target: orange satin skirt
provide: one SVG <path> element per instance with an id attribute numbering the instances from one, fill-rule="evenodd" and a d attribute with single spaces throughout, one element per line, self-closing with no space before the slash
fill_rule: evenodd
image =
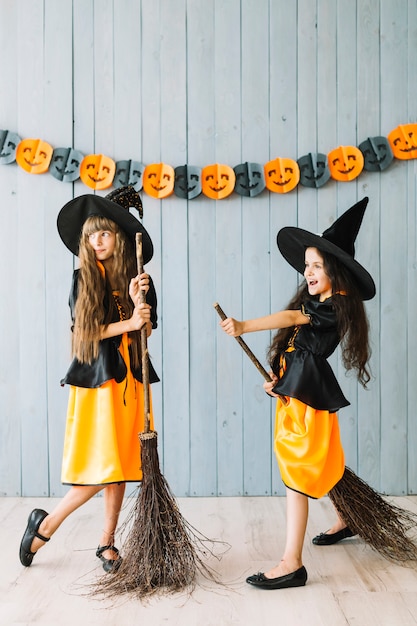
<path id="1" fill-rule="evenodd" d="M 294 398 L 287 397 L 282 399 L 277 399 L 274 440 L 274 449 L 283 482 L 288 487 L 313 498 L 319 498 L 327 494 L 343 476 L 345 465 L 345 459 L 341 441 L 337 414 L 315 409 Z"/>
<path id="2" fill-rule="evenodd" d="M 111 380 L 94 389 L 75 387 L 70 387 L 63 455 L 61 479 L 63 484 L 82 485 L 98 485 L 130 481 L 139 482 L 142 478 L 139 433 L 144 431 L 144 414 L 143 385 L 133 377 L 129 365 L 127 335 L 123 335 L 120 350 L 128 368 L 127 378 L 120 383 Z M 153 431 L 153 417 L 151 409 L 150 427 Z"/>

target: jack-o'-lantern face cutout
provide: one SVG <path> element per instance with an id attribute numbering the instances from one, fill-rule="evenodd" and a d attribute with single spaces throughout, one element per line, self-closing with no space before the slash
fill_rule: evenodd
<path id="1" fill-rule="evenodd" d="M 400 125 L 395 129 L 389 133 L 388 137 L 394 156 L 399 159 L 406 160 L 417 158 L 417 124 L 410 124 Z"/>
<path id="2" fill-rule="evenodd" d="M 387 168 L 393 160 L 393 153 L 386 137 L 379 136 L 377 137 L 369 137 L 358 146 L 364 156 L 364 169 L 368 171 L 381 171 Z"/>
<path id="3" fill-rule="evenodd" d="M 209 197 L 217 200 L 222 199 L 228 196 L 233 192 L 236 178 L 234 170 L 230 166 L 223 164 L 212 164 L 202 168 L 202 189 L 204 194 Z"/>
<path id="4" fill-rule="evenodd" d="M 235 192 L 243 196 L 250 197 L 258 196 L 265 188 L 265 182 L 263 166 L 257 163 L 252 163 L 246 162 L 238 165 L 233 168 L 236 176 L 235 189 L 234 187 Z"/>
<path id="5" fill-rule="evenodd" d="M 198 196 L 202 192 L 201 179 L 201 168 L 195 166 L 183 165 L 175 168 L 175 174 L 174 191 L 177 196 L 181 198 L 190 200 Z"/>
<path id="6" fill-rule="evenodd" d="M 132 186 L 138 193 L 142 188 L 142 178 L 145 167 L 141 162 L 130 160 L 123 160 L 116 162 L 116 171 L 113 182 L 113 187 L 118 188 L 125 186 Z"/>
<path id="7" fill-rule="evenodd" d="M 49 169 L 50 174 L 62 182 L 72 182 L 78 179 L 80 175 L 80 166 L 84 155 L 80 152 L 71 148 L 66 148 L 62 147 L 54 149 L 51 162 Z"/>
<path id="8" fill-rule="evenodd" d="M 27 172 L 33 174 L 40 174 L 47 171 L 53 154 L 53 149 L 51 145 L 39 139 L 23 139 L 18 145 L 16 151 L 16 160 L 20 167 Z"/>
<path id="9" fill-rule="evenodd" d="M 146 193 L 152 197 L 157 198 L 164 198 L 172 194 L 174 189 L 174 170 L 170 165 L 163 163 L 155 163 L 146 166 L 143 175 L 143 188 Z"/>
<path id="10" fill-rule="evenodd" d="M 358 177 L 362 170 L 364 165 L 364 158 L 362 152 L 356 146 L 340 146 L 328 153 L 328 163 L 331 175 L 333 179 L 344 182 L 350 181 Z"/>
<path id="11" fill-rule="evenodd" d="M 297 162 L 288 158 L 277 158 L 270 161 L 264 165 L 264 171 L 266 187 L 273 192 L 282 194 L 292 191 L 297 185 L 300 178 L 300 171 Z"/>
<path id="12" fill-rule="evenodd" d="M 108 156 L 100 154 L 92 154 L 85 156 L 81 163 L 80 170 L 80 178 L 85 185 L 91 188 L 98 190 L 106 189 L 112 185 L 115 172 L 115 162 Z"/>
<path id="13" fill-rule="evenodd" d="M 0 163 L 5 164 L 12 163 L 16 158 L 16 150 L 18 145 L 21 141 L 21 139 L 18 135 L 7 130 L 0 130 Z"/>
<path id="14" fill-rule="evenodd" d="M 304 187 L 317 188 L 321 187 L 330 179 L 330 172 L 327 163 L 327 155 L 320 153 L 310 153 L 301 157 L 297 161 L 300 172 L 300 182 Z"/>

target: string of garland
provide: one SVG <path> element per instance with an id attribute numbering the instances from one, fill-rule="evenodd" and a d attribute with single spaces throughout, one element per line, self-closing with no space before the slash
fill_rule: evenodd
<path id="1" fill-rule="evenodd" d="M 61 182 L 73 182 L 79 179 L 88 187 L 95 190 L 132 185 L 137 192 L 142 190 L 151 197 L 162 199 L 173 194 L 188 200 L 194 199 L 202 193 L 209 198 L 220 200 L 234 192 L 247 197 L 254 197 L 260 194 L 265 188 L 274 193 L 288 193 L 299 185 L 317 189 L 332 179 L 342 182 L 348 182 L 357 178 L 363 170 L 380 172 L 388 168 L 394 159 L 408 160 L 417 158 L 417 123 L 408 123 L 397 126 L 386 136 L 369 137 L 356 146 L 339 146 L 328 153 L 309 153 L 296 159 L 277 157 L 264 164 L 245 162 L 232 167 L 226 164 L 210 164 L 203 167 L 185 164 L 174 167 L 165 163 L 153 163 L 145 165 L 138 161 L 130 159 L 116 161 L 104 154 L 83 154 L 78 150 L 71 147 L 53 147 L 42 139 L 21 139 L 17 133 L 7 130 L 0 130 L 0 164 L 10 164 L 16 162 L 26 173 L 37 174 L 48 172 Z"/>

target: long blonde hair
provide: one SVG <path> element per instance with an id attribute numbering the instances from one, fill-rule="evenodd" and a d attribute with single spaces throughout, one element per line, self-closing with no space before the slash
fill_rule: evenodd
<path id="1" fill-rule="evenodd" d="M 133 309 L 133 304 L 129 296 L 129 281 L 137 274 L 136 261 L 133 244 L 114 221 L 99 215 L 92 215 L 84 223 L 81 234 L 78 254 L 80 263 L 77 297 L 74 314 L 74 329 L 72 341 L 72 348 L 73 354 L 80 362 L 90 363 L 98 357 L 101 332 L 101 328 L 107 326 L 114 319 L 116 306 L 112 293 L 112 288 L 108 279 L 97 264 L 95 253 L 89 242 L 89 235 L 100 230 L 108 230 L 115 233 L 115 247 L 113 256 L 112 277 L 114 287 L 118 290 L 120 302 L 127 318 L 131 316 Z M 137 364 L 140 351 L 140 333 L 134 332 L 129 334 L 131 338 L 135 365 Z M 104 307 L 107 300 L 108 306 Z"/>

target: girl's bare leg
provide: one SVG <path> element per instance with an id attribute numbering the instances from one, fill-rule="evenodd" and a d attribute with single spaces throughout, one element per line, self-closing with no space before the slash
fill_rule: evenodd
<path id="1" fill-rule="evenodd" d="M 296 571 L 303 565 L 302 560 L 302 553 L 308 517 L 308 497 L 304 495 L 287 488 L 286 492 L 287 502 L 287 518 L 286 541 L 285 549 L 282 559 L 278 565 L 264 574 L 268 578 L 274 578 L 286 575 Z"/>
<path id="2" fill-rule="evenodd" d="M 100 542 L 100 546 L 109 545 L 114 545 L 115 538 L 115 534 L 122 505 L 125 491 L 125 483 L 106 485 L 104 492 L 105 517 L 104 526 Z M 109 559 L 117 559 L 117 554 L 110 550 L 103 551 L 103 557 Z"/>
<path id="3" fill-rule="evenodd" d="M 342 520 L 338 513 L 336 509 L 334 509 L 337 518 L 335 522 L 331 528 L 324 533 L 328 535 L 334 534 L 342 530 L 347 527 L 346 523 Z"/>
<path id="4" fill-rule="evenodd" d="M 74 511 L 85 503 L 100 491 L 104 486 L 72 486 L 56 507 L 42 522 L 38 530 L 38 533 L 46 537 L 51 537 L 67 517 Z M 45 543 L 36 536 L 32 542 L 31 551 L 35 552 L 41 548 Z"/>

